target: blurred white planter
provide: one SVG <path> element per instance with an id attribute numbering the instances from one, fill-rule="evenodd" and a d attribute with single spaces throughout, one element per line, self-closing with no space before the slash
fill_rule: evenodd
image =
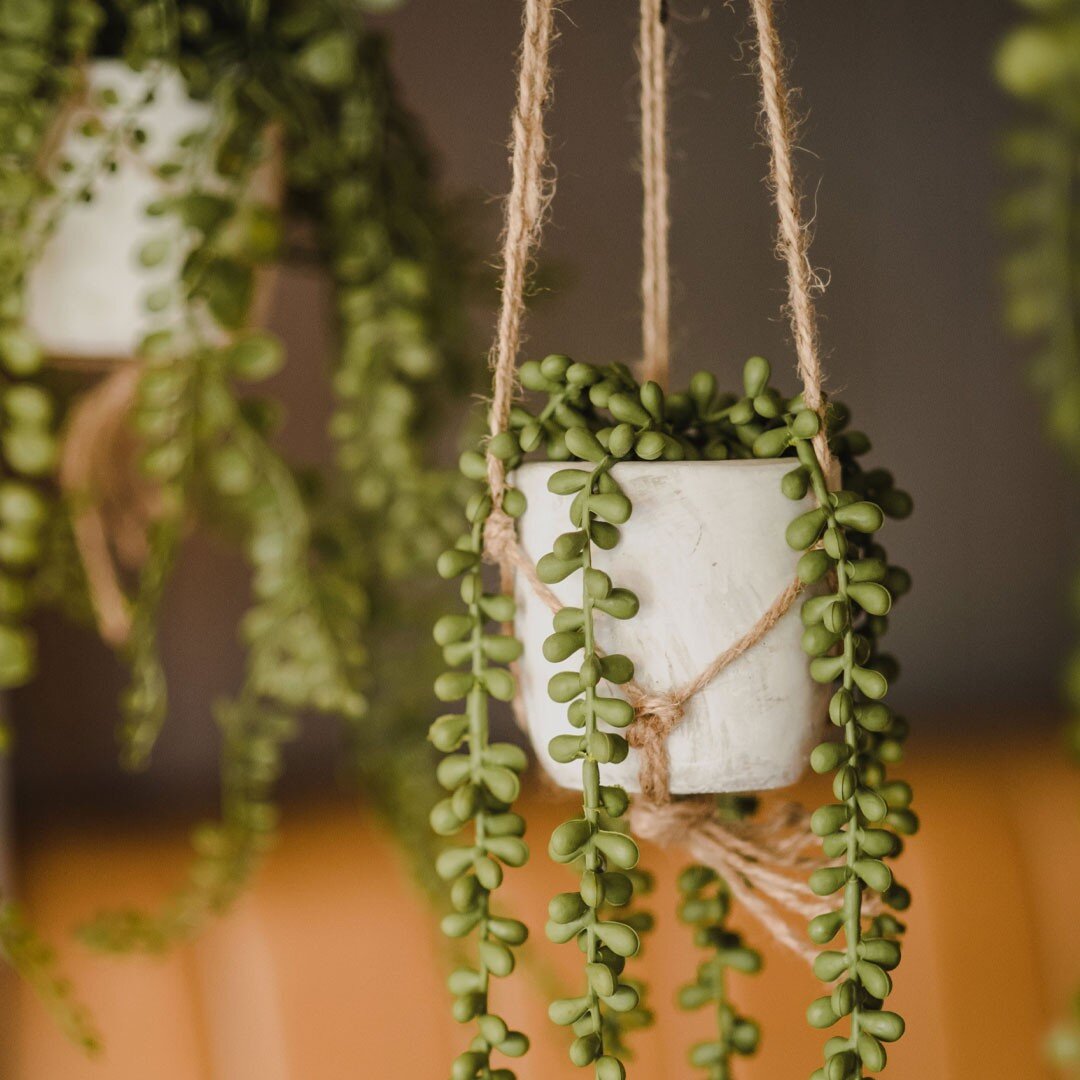
<path id="1" fill-rule="evenodd" d="M 58 226 L 31 272 L 27 285 L 27 323 L 47 353 L 51 356 L 86 361 L 130 358 L 153 323 L 144 303 L 148 292 L 176 280 L 184 253 L 179 247 L 164 262 L 150 269 L 140 265 L 138 255 L 145 243 L 163 235 L 162 219 L 147 216 L 146 207 L 175 189 L 156 175 L 157 166 L 174 159 L 178 141 L 187 134 L 206 129 L 214 119 L 213 105 L 189 99 L 182 76 L 170 69 L 156 75 L 135 72 L 120 60 L 96 60 L 87 66 L 87 90 L 90 100 L 107 87 L 115 91 L 120 102 L 108 110 L 114 118 L 141 100 L 151 83 L 156 83 L 155 101 L 139 110 L 138 121 L 148 140 L 136 155 L 122 150 L 116 171 L 96 176 L 91 203 L 76 201 L 65 209 Z M 78 129 L 93 112 L 77 104 L 70 109 L 56 138 L 54 154 L 76 166 L 73 172 L 56 180 L 62 192 L 101 153 L 102 139 L 80 136 Z M 276 201 L 281 184 L 278 159 L 260 168 L 251 188 L 260 197 Z"/>
<path id="2" fill-rule="evenodd" d="M 623 622 L 598 614 L 597 641 L 602 651 L 625 653 L 636 664 L 636 681 L 646 690 L 663 693 L 697 676 L 720 653 L 748 631 L 793 578 L 796 557 L 783 539 L 787 524 L 813 502 L 794 503 L 782 495 L 779 483 L 792 461 L 630 462 L 616 466 L 614 474 L 635 508 L 615 551 L 596 551 L 593 564 L 640 597 L 640 614 Z M 713 682 L 686 704 L 684 720 L 669 738 L 673 794 L 762 790 L 789 785 L 798 779 L 824 724 L 824 697 L 808 674 L 797 602 L 765 639 L 719 674 Z M 521 689 L 533 745 L 547 772 L 563 787 L 580 788 L 580 763 L 557 764 L 548 757 L 547 744 L 554 735 L 574 732 L 566 718 L 566 706 L 549 700 L 546 687 L 551 675 L 574 665 L 548 663 L 540 652 L 544 638 L 552 632 L 550 611 L 519 575 L 517 630 L 526 647 L 521 663 Z M 569 498 L 548 493 L 547 478 L 566 464 L 540 463 L 523 465 L 514 480 L 529 500 L 521 525 L 521 543 L 533 562 L 548 552 L 556 536 L 572 528 L 568 519 Z M 638 753 L 633 750 L 622 764 L 601 766 L 602 780 L 637 792 Z M 580 574 L 552 587 L 563 603 L 580 607 Z"/>

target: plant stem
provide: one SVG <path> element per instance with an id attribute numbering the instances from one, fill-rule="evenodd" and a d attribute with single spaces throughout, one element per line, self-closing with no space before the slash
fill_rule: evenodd
<path id="1" fill-rule="evenodd" d="M 584 816 L 594 831 L 599 828 L 599 766 L 589 749 L 597 731 L 595 709 L 596 690 L 594 685 L 586 688 L 585 695 L 586 702 L 585 719 L 586 753 L 582 763 L 583 795 Z M 582 595 L 584 654 L 585 659 L 595 658 L 594 610 L 592 598 L 586 586 L 587 571 L 592 568 L 592 548 L 591 517 L 586 504 L 582 517 L 582 526 L 586 539 L 582 554 Z M 590 1013 L 593 1019 L 594 1030 L 603 1043 L 603 1026 L 598 996 L 590 984 Z M 586 929 L 588 963 L 598 961 L 598 944 L 595 928 L 595 912 Z M 596 873 L 599 869 L 599 854 L 591 845 L 585 853 L 585 867 L 587 872 Z M 590 479 L 590 491 L 594 490 L 598 479 L 606 469 L 602 463 L 593 473 Z"/>

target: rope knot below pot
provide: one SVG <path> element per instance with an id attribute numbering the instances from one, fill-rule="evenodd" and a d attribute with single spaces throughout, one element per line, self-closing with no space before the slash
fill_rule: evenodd
<path id="1" fill-rule="evenodd" d="M 640 753 L 639 780 L 642 798 L 650 804 L 661 805 L 670 802 L 669 778 L 670 762 L 667 746 L 667 739 L 683 719 L 686 698 L 679 694 L 657 694 L 636 692 L 631 695 L 631 702 L 637 715 L 627 731 L 628 743 Z"/>

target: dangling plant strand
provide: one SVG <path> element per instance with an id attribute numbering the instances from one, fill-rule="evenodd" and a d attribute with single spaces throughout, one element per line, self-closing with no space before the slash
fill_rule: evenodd
<path id="1" fill-rule="evenodd" d="M 436 862 L 439 876 L 450 883 L 454 911 L 443 919 L 442 930 L 453 939 L 476 933 L 477 966 L 457 968 L 450 977 L 454 1018 L 461 1023 L 476 1021 L 478 1032 L 468 1048 L 453 1063 L 452 1080 L 513 1080 L 513 1070 L 492 1067 L 492 1051 L 516 1058 L 528 1051 L 528 1037 L 512 1029 L 491 1005 L 492 979 L 509 977 L 516 965 L 514 949 L 525 942 L 528 929 L 518 920 L 493 913 L 491 899 L 504 877 L 503 866 L 521 867 L 528 857 L 524 819 L 512 809 L 520 790 L 519 775 L 528 763 L 523 752 L 512 744 L 489 741 L 489 700 L 510 701 L 516 692 L 515 679 L 506 666 L 520 656 L 520 642 L 499 630 L 514 617 L 512 597 L 485 591 L 482 576 L 484 530 L 492 509 L 492 498 L 486 487 L 472 496 L 467 507 L 470 531 L 440 557 L 437 570 L 444 579 L 460 577 L 464 613 L 444 616 L 435 624 L 435 638 L 450 669 L 435 682 L 436 697 L 445 702 L 465 701 L 465 712 L 442 715 L 432 725 L 429 738 L 446 756 L 438 767 L 438 780 L 452 794 L 434 806 L 430 825 L 438 835 L 453 836 L 472 823 L 472 844 L 446 850 Z M 483 457 L 471 452 L 463 457 L 462 470 L 472 479 L 483 481 L 487 475 Z M 521 495 L 511 488 L 504 494 L 503 507 L 509 514 L 521 508 Z"/>
<path id="2" fill-rule="evenodd" d="M 556 736 L 549 750 L 556 762 L 582 761 L 583 815 L 558 827 L 548 849 L 557 862 L 583 862 L 580 891 L 560 895 L 551 903 L 548 935 L 558 943 L 577 939 L 586 959 L 587 994 L 554 1002 L 550 1009 L 553 1021 L 574 1027 L 570 1058 L 578 1067 L 595 1063 L 597 1080 L 614 1080 L 625 1076 L 620 1038 L 611 1039 L 605 1017 L 639 1010 L 640 993 L 632 983 L 621 980 L 626 959 L 640 951 L 639 934 L 629 923 L 603 919 L 598 910 L 605 903 L 623 908 L 633 896 L 633 879 L 627 874 L 638 864 L 638 847 L 628 835 L 610 826 L 626 813 L 629 799 L 620 787 L 600 784 L 600 765 L 625 761 L 630 746 L 620 734 L 599 730 L 599 722 L 623 729 L 635 718 L 632 706 L 622 698 L 602 696 L 597 689 L 601 680 L 616 687 L 633 679 L 634 664 L 623 654 L 600 655 L 595 643 L 596 612 L 620 619 L 632 618 L 639 608 L 636 596 L 593 565 L 594 547 L 609 551 L 619 542 L 619 528 L 630 519 L 632 505 L 611 473 L 617 461 L 637 451 L 671 447 L 674 456 L 681 456 L 679 445 L 654 429 L 664 418 L 663 393 L 655 383 L 646 383 L 635 400 L 586 364 L 575 365 L 567 357 L 551 356 L 525 378 L 536 383 L 537 377 L 588 392 L 592 401 L 603 398 L 620 424 L 602 431 L 603 441 L 582 422 L 566 428 L 564 440 L 569 455 L 596 466 L 591 470 L 568 468 L 552 474 L 548 487 L 554 494 L 573 495 L 569 517 L 574 530 L 557 538 L 554 550 L 539 561 L 536 572 L 549 585 L 581 572 L 581 607 L 566 607 L 554 617 L 554 632 L 544 643 L 545 658 L 557 663 L 583 652 L 580 669 L 554 675 L 548 693 L 556 702 L 569 703 L 568 720 L 584 734 Z M 564 412 L 573 408 L 563 401 Z"/>
<path id="3" fill-rule="evenodd" d="M 627 1038 L 653 1025 L 655 1017 L 649 1003 L 648 984 L 624 972 L 620 980 L 637 994 L 638 1002 L 633 1008 L 623 1011 L 607 1010 L 602 1013 L 604 1046 L 608 1054 L 624 1062 L 633 1060 L 634 1052 Z M 639 867 L 624 872 L 632 884 L 631 904 L 620 907 L 617 912 L 619 920 L 637 933 L 641 946 L 637 955 L 642 955 L 655 922 L 652 913 L 639 907 L 638 902 L 654 891 L 655 883 L 653 875 Z M 602 913 L 612 912 L 616 905 L 605 903 Z M 606 827 L 617 823 L 608 821 Z"/>
<path id="4" fill-rule="evenodd" d="M 916 831 L 917 820 L 908 808 L 911 793 L 905 784 L 885 783 L 884 735 L 895 734 L 896 717 L 883 702 L 893 665 L 875 654 L 874 643 L 892 604 L 888 564 L 870 549 L 869 539 L 883 525 L 883 509 L 850 490 L 830 491 L 813 443 L 821 422 L 816 414 L 803 409 L 791 415 L 784 427 L 763 434 L 755 444 L 762 456 L 772 456 L 773 447 L 792 443 L 801 464 L 785 478 L 785 492 L 801 499 L 809 486 L 820 505 L 796 518 L 786 531 L 789 545 L 802 552 L 797 571 L 804 584 L 816 584 L 835 574 L 835 590 L 811 598 L 803 605 L 804 649 L 811 656 L 810 673 L 820 683 L 840 682 L 830 702 L 829 717 L 843 732 L 843 742 L 825 742 L 814 750 L 810 763 L 818 773 L 833 772 L 836 803 L 819 808 L 810 821 L 828 859 L 843 858 L 843 865 L 815 870 L 809 884 L 820 897 L 843 894 L 841 907 L 812 921 L 810 931 L 813 942 L 825 946 L 843 929 L 846 949 L 821 952 L 814 971 L 823 981 L 836 984 L 831 994 L 812 1003 L 807 1015 L 813 1027 L 829 1028 L 847 1016 L 850 1034 L 827 1042 L 825 1067 L 814 1072 L 814 1080 L 853 1080 L 886 1068 L 886 1044 L 899 1039 L 905 1030 L 902 1017 L 882 1008 L 893 987 L 890 973 L 900 961 L 899 944 L 864 925 L 865 896 L 872 891 L 895 909 L 906 909 L 911 899 L 884 861 L 900 852 L 900 835 Z M 837 437 L 837 445 L 850 453 L 859 448 L 856 435 Z"/>
<path id="5" fill-rule="evenodd" d="M 428 565 L 447 541 L 447 517 L 454 514 L 452 475 L 427 468 L 421 440 L 445 411 L 449 389 L 464 389 L 464 290 L 468 280 L 464 255 L 434 194 L 428 151 L 412 117 L 402 108 L 386 57 L 386 42 L 370 36 L 359 45 L 356 78 L 341 101 L 328 108 L 334 152 L 318 180 L 312 211 L 323 238 L 334 283 L 340 345 L 333 383 L 337 401 L 331 425 L 339 466 L 363 520 L 381 523 L 374 541 L 385 572 L 397 578 L 420 565 Z M 325 172 L 334 179 L 327 189 Z"/>
<path id="6" fill-rule="evenodd" d="M 691 866 L 680 875 L 678 886 L 683 898 L 679 912 L 680 918 L 693 927 L 695 944 L 700 948 L 711 950 L 712 955 L 699 965 L 695 981 L 681 989 L 678 1002 L 683 1009 L 700 1009 L 709 1005 L 715 1010 L 717 1031 L 714 1038 L 695 1044 L 690 1050 L 689 1061 L 693 1067 L 704 1070 L 708 1080 L 733 1080 L 733 1057 L 751 1055 L 757 1051 L 760 1035 L 758 1025 L 737 1013 L 728 996 L 727 973 L 729 969 L 752 975 L 761 969 L 761 958 L 759 953 L 745 945 L 741 935 L 726 926 L 732 900 L 725 882 L 709 867 Z"/>
<path id="7" fill-rule="evenodd" d="M 695 981 L 681 988 L 678 998 L 679 1006 L 691 1011 L 708 1007 L 715 1011 L 716 1033 L 714 1038 L 695 1044 L 689 1052 L 690 1065 L 705 1070 L 707 1080 L 732 1080 L 734 1058 L 756 1054 L 760 1041 L 760 1029 L 757 1023 L 739 1014 L 729 998 L 728 970 L 754 975 L 763 967 L 760 953 L 746 945 L 742 935 L 728 927 L 732 899 L 726 882 L 710 867 L 692 865 L 680 874 L 678 885 L 682 898 L 679 909 L 679 918 L 694 929 L 694 943 L 711 954 L 699 965 Z M 754 811 L 756 800 L 726 796 L 718 799 L 718 813 L 739 820 Z"/>
<path id="8" fill-rule="evenodd" d="M 0 165 L 0 461 L 0 690 L 25 684 L 35 672 L 35 641 L 26 623 L 33 600 L 28 580 L 39 560 L 53 507 L 48 486 L 57 460 L 54 401 L 41 379 L 43 355 L 24 325 L 26 273 L 34 254 L 25 236 L 36 227 L 42 202 L 52 189 L 37 165 L 64 101 L 78 84 L 77 60 L 89 47 L 100 16 L 96 3 L 72 2 L 61 7 L 48 4 L 10 6 L 0 11 Z M 6 716 L 0 715 L 0 746 L 7 748 L 10 738 Z"/>
<path id="9" fill-rule="evenodd" d="M 26 273 L 33 254 L 24 238 L 36 224 L 41 202 L 50 195 L 50 184 L 37 168 L 45 143 L 66 98 L 77 86 L 77 61 L 89 47 L 101 14 L 95 2 L 72 0 L 64 5 L 36 4 L 7 5 L 0 10 L 0 244 L 0 590 L 0 692 L 27 683 L 36 672 L 35 638 L 26 623 L 41 597 L 35 578 L 43 555 L 50 551 L 57 513 L 51 482 L 57 457 L 54 399 L 42 380 L 42 350 L 24 326 Z M 54 952 L 33 930 L 16 904 L 0 897 L 0 957 L 32 987 L 70 1039 L 88 1053 L 97 1053 L 101 1041 L 88 1012 L 76 999 L 70 982 L 57 972 Z M 0 753 L 10 749 L 11 735 L 5 708 L 0 711 Z"/>
<path id="10" fill-rule="evenodd" d="M 223 735 L 221 824 L 203 825 L 195 834 L 196 859 L 186 884 L 159 914 L 107 913 L 83 930 L 83 939 L 110 951 L 159 950 L 195 934 L 208 916 L 226 911 L 273 840 L 278 816 L 271 797 L 281 766 L 281 746 L 296 730 L 301 712 L 308 709 L 354 717 L 362 715 L 366 703 L 359 687 L 365 657 L 354 628 L 364 609 L 363 593 L 352 583 L 323 578 L 324 568 L 310 562 L 309 514 L 295 478 L 229 394 L 229 378 L 235 370 L 237 345 L 205 354 L 200 368 L 196 459 L 209 458 L 215 490 L 202 495 L 217 502 L 212 519 L 236 527 L 253 568 L 256 603 L 243 620 L 247 655 L 245 685 L 235 701 L 220 704 L 215 712 Z"/>
<path id="11" fill-rule="evenodd" d="M 42 940 L 27 922 L 18 906 L 3 900 L 0 904 L 0 956 L 35 992 L 52 1014 L 60 1028 L 74 1044 L 90 1055 L 98 1055 L 102 1046 L 101 1037 L 88 1010 L 75 998 L 72 983 L 56 970 L 56 958 L 52 947 Z"/>

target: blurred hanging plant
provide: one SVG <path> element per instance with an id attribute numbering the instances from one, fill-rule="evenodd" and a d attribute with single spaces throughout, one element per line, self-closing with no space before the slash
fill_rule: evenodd
<path id="1" fill-rule="evenodd" d="M 130 768 L 145 768 L 168 712 L 167 681 L 156 641 L 163 597 L 179 551 L 194 521 L 206 523 L 235 540 L 252 567 L 253 603 L 241 626 L 247 651 L 243 685 L 214 711 L 223 734 L 221 819 L 195 832 L 195 862 L 186 882 L 159 913 L 107 912 L 82 930 L 94 945 L 114 950 L 159 949 L 195 933 L 206 916 L 227 909 L 271 841 L 277 819 L 272 797 L 283 745 L 308 710 L 346 718 L 374 798 L 421 867 L 428 865 L 428 769 L 387 769 L 387 742 L 404 761 L 427 753 L 422 705 L 397 709 L 385 651 L 366 642 L 400 634 L 391 621 L 405 606 L 427 601 L 405 584 L 411 569 L 441 549 L 457 483 L 431 467 L 423 448 L 456 390 L 463 388 L 465 256 L 435 185 L 423 135 L 399 102 L 382 37 L 366 27 L 361 12 L 387 3 L 230 0 L 179 5 L 171 0 L 2 0 L 0 9 L 0 188 L 0 359 L 3 363 L 0 514 L 0 686 L 19 685 L 33 674 L 32 638 L 22 623 L 34 600 L 87 609 L 68 594 L 78 583 L 131 671 L 120 731 L 123 759 Z M 155 229 L 136 254 L 148 277 L 176 269 L 146 292 L 149 323 L 132 366 L 110 368 L 115 410 L 137 438 L 142 521 L 134 576 L 110 562 L 83 575 L 71 565 L 77 541 L 85 557 L 86 512 L 107 531 L 93 486 L 52 495 L 57 455 L 49 396 L 35 381 L 42 355 L 26 325 L 27 276 L 70 210 L 92 204 L 109 176 L 128 168 L 153 169 L 161 194 L 145 210 Z M 331 370 L 337 467 L 324 476 L 295 472 L 273 446 L 281 406 L 246 389 L 276 373 L 286 360 L 280 340 L 252 327 L 266 269 L 292 254 L 326 267 L 333 285 L 337 346 Z M 206 120 L 181 135 L 162 162 L 146 155 L 155 104 L 176 81 L 185 95 L 206 105 Z M 50 145 L 77 99 L 80 140 L 93 151 L 71 155 Z M 92 66 L 97 59 L 121 60 L 137 89 L 98 84 Z M 79 459 L 75 419 L 93 392 L 72 397 L 66 459 Z M 115 584 L 112 621 L 102 619 L 102 594 L 93 588 L 103 575 Z M 285 218 L 304 245 L 286 250 Z"/>
<path id="2" fill-rule="evenodd" d="M 1028 119 L 1005 140 L 1005 155 L 1016 174 L 1016 188 L 1005 204 L 1004 219 L 1015 246 L 1004 264 L 1007 324 L 1018 336 L 1033 343 L 1032 381 L 1045 403 L 1048 436 L 1061 448 L 1072 467 L 1080 468 L 1080 2 L 1076 0 L 1022 0 L 1020 6 L 1029 11 L 1029 20 L 1010 31 L 997 50 L 996 68 L 1000 84 L 1027 107 Z M 1070 1075 L 1080 1075 L 1080 997 L 1071 1021 L 1058 1029 L 1050 1041 L 1051 1058 Z M 1072 716 L 1067 733 L 1070 750 L 1080 762 L 1080 645 L 1065 667 L 1063 686 L 1065 699 Z M 1080 576 L 1076 575 L 1071 592 L 1074 615 L 1080 630 Z"/>
<path id="3" fill-rule="evenodd" d="M 1073 465 L 1080 468 L 1080 2 L 1072 0 L 1022 0 L 1031 18 L 1008 33 L 997 51 L 996 70 L 1002 86 L 1027 106 L 1027 119 L 1005 139 L 1005 156 L 1017 175 L 1015 189 L 1004 204 L 1004 220 L 1015 245 L 1004 266 L 1007 323 L 1014 333 L 1033 344 L 1032 381 L 1045 403 L 1048 435 L 1064 452 Z M 1065 682 L 1066 699 L 1075 716 L 1070 743 L 1080 759 L 1080 650 L 1067 667 Z M 1074 588 L 1074 607 L 1080 623 L 1080 577 Z"/>

